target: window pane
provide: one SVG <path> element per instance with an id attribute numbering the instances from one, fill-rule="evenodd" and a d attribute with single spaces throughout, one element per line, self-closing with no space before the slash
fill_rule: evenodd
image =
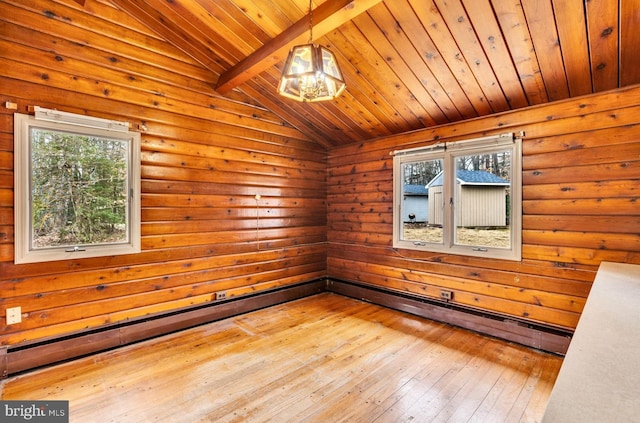
<path id="1" fill-rule="evenodd" d="M 394 151 L 393 248 L 403 248 L 420 251 L 439 252 L 497 259 L 521 260 L 522 180 L 521 141 L 510 133 L 476 139 Z"/>
<path id="2" fill-rule="evenodd" d="M 444 162 L 440 159 L 429 160 L 406 163 L 402 164 L 403 186 L 402 207 L 403 213 L 401 217 L 403 229 L 401 239 L 421 243 L 443 243 L 442 225 L 444 200 L 443 201 L 441 176 Z M 440 176 L 440 182 L 437 181 Z"/>
<path id="3" fill-rule="evenodd" d="M 510 218 L 511 156 L 511 150 L 474 155 L 459 156 L 455 158 L 456 180 L 456 185 L 454 189 L 455 220 L 455 244 L 469 246 L 499 248 L 511 248 Z"/>
<path id="4" fill-rule="evenodd" d="M 32 127 L 30 139 L 31 163 L 30 185 L 31 201 L 31 249 L 83 246 L 101 244 L 126 243 L 129 239 L 127 220 L 128 214 L 128 170 L 129 143 L 125 141 L 43 129 Z"/>

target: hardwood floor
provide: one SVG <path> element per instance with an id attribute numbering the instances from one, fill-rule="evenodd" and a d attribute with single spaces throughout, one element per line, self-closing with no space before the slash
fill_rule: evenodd
<path id="1" fill-rule="evenodd" d="M 69 400 L 71 422 L 265 422 L 539 422 L 542 416 L 562 358 L 334 294 L 326 293 L 209 324 L 170 335 L 10 378 L 2 382 L 2 399 Z"/>

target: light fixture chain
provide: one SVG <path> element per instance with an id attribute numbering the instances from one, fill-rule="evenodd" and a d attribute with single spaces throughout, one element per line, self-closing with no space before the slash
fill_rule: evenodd
<path id="1" fill-rule="evenodd" d="M 312 44 L 313 42 L 313 37 L 312 33 L 313 29 L 312 16 L 313 13 L 312 8 L 312 0 L 310 0 L 309 3 L 309 42 L 307 43 Z"/>

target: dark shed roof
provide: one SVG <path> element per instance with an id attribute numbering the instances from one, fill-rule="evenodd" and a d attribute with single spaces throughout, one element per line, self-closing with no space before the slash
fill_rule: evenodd
<path id="1" fill-rule="evenodd" d="M 458 183 L 465 185 L 481 185 L 504 186 L 510 186 L 509 182 L 489 172 L 483 171 L 457 170 L 457 177 Z M 426 186 L 442 186 L 442 172 L 441 172 Z"/>
<path id="2" fill-rule="evenodd" d="M 405 184 L 407 185 L 404 185 L 404 194 L 407 195 L 417 195 L 428 196 L 428 191 L 425 185 L 424 185 Z"/>

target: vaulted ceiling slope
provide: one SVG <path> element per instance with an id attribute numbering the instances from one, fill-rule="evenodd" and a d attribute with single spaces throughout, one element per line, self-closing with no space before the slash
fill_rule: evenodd
<path id="1" fill-rule="evenodd" d="M 275 91 L 289 47 L 308 42 L 308 0 L 110 0 L 117 6 L 202 64 L 218 78 L 216 94 L 223 96 L 232 89 L 252 97 L 311 138 L 328 147 L 341 145 L 612 89 L 640 82 L 640 0 L 314 0 L 314 41 L 330 48 L 336 55 L 347 84 L 347 91 L 335 101 L 309 104 L 282 98 Z"/>

